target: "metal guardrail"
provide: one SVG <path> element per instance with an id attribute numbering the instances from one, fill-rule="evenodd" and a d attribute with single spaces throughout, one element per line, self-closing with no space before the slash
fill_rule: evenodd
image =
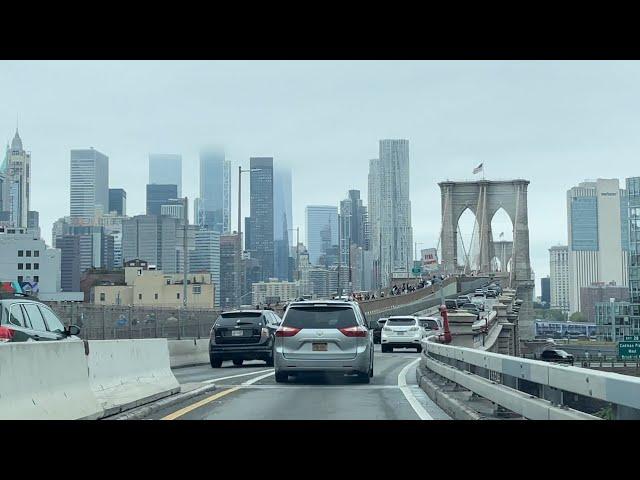
<path id="1" fill-rule="evenodd" d="M 585 368 L 556 364 L 473 349 L 435 343 L 433 336 L 423 342 L 424 366 L 442 376 L 501 406 L 530 419 L 597 419 L 596 412 L 609 408 L 615 419 L 640 419 L 640 378 Z"/>

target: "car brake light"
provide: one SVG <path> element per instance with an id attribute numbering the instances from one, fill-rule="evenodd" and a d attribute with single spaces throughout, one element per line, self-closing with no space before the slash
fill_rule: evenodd
<path id="1" fill-rule="evenodd" d="M 12 340 L 14 334 L 13 330 L 7 327 L 0 326 L 0 341 L 1 343 L 8 342 Z"/>
<path id="2" fill-rule="evenodd" d="M 348 337 L 366 337 L 367 335 L 367 331 L 364 327 L 358 326 L 353 326 L 355 327 L 351 327 L 343 328 L 339 329 L 341 333 Z"/>
<path id="3" fill-rule="evenodd" d="M 281 326 L 276 332 L 276 337 L 292 337 L 296 335 L 301 329 L 292 327 L 285 326 Z"/>

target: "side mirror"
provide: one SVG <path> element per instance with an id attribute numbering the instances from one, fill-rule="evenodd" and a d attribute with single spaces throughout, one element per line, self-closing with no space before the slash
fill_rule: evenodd
<path id="1" fill-rule="evenodd" d="M 68 336 L 78 336 L 80 333 L 80 329 L 81 328 L 76 325 L 71 325 L 65 328 L 65 334 Z"/>

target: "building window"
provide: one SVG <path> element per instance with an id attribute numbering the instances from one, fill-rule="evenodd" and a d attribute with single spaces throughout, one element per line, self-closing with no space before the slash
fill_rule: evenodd
<path id="1" fill-rule="evenodd" d="M 105 294 L 106 293 L 102 292 L 100 294 L 100 301 L 103 302 L 105 301 Z"/>
<path id="2" fill-rule="evenodd" d="M 26 252 L 26 257 L 31 257 L 31 252 L 32 251 L 28 250 Z"/>
<path id="3" fill-rule="evenodd" d="M 39 276 L 34 276 L 34 280 L 37 284 L 39 281 Z"/>
<path id="4" fill-rule="evenodd" d="M 194 285 L 192 288 L 193 295 L 194 294 L 201 294 L 201 286 L 199 285 Z"/>
<path id="5" fill-rule="evenodd" d="M 138 299 L 141 300 L 142 300 L 142 294 L 138 294 Z"/>
<path id="6" fill-rule="evenodd" d="M 180 299 L 180 293 L 175 294 L 178 296 L 175 298 Z"/>
<path id="7" fill-rule="evenodd" d="M 23 257 L 24 255 L 24 251 L 22 250 L 18 250 L 18 257 Z"/>
<path id="8" fill-rule="evenodd" d="M 18 270 L 22 270 L 23 268 L 23 263 L 18 263 Z"/>
<path id="9" fill-rule="evenodd" d="M 155 300 L 158 300 L 158 295 L 156 292 L 154 295 Z"/>
<path id="10" fill-rule="evenodd" d="M 26 270 L 31 270 L 31 263 L 27 263 L 26 265 L 25 263 Z"/>
<path id="11" fill-rule="evenodd" d="M 39 250 L 34 250 L 34 257 L 39 257 Z"/>
<path id="12" fill-rule="evenodd" d="M 171 284 L 171 280 L 170 279 L 166 279 L 166 284 L 169 285 Z"/>
<path id="13" fill-rule="evenodd" d="M 39 263 L 34 263 L 34 270 L 39 270 Z"/>

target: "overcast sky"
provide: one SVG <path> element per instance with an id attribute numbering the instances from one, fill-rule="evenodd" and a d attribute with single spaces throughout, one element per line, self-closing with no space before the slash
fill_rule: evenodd
<path id="1" fill-rule="evenodd" d="M 24 147 L 32 153 L 32 209 L 39 211 L 43 237 L 50 243 L 52 222 L 69 213 L 69 149 L 94 147 L 110 157 L 110 186 L 126 188 L 128 215 L 144 213 L 149 151 L 183 154 L 183 192 L 192 200 L 198 193 L 198 149 L 207 144 L 223 144 L 232 165 L 248 167 L 249 156 L 273 156 L 275 163 L 291 164 L 293 172 L 293 226 L 299 226 L 304 240 L 304 206 L 311 204 L 338 204 L 349 189 L 360 189 L 366 202 L 368 160 L 377 157 L 379 138 L 405 138 L 410 140 L 412 217 L 415 239 L 421 248 L 436 246 L 440 228 L 439 181 L 446 179 L 473 179 L 472 169 L 482 161 L 487 179 L 528 178 L 531 259 L 539 290 L 539 278 L 549 273 L 548 247 L 566 242 L 566 190 L 583 180 L 597 177 L 618 178 L 640 175 L 640 62 L 500 61 L 198 61 L 120 61 L 68 62 L 0 61 L 0 132 L 8 142 L 14 135 L 17 114 Z M 243 217 L 248 215 L 248 177 L 243 184 Z M 233 170 L 232 209 L 237 209 L 237 172 Z M 233 229 L 238 214 L 232 213 Z"/>

